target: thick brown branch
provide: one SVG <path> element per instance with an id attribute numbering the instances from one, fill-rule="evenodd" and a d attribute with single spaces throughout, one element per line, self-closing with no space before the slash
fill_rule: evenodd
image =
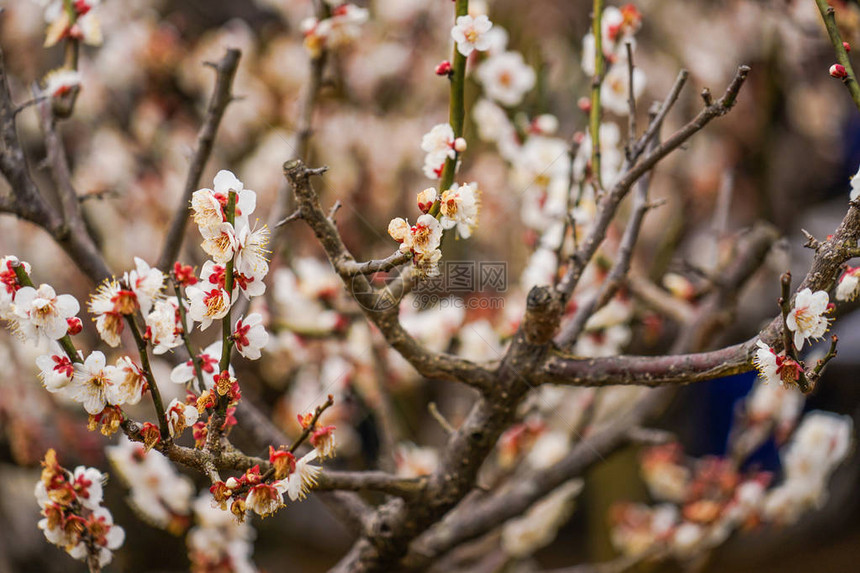
<path id="1" fill-rule="evenodd" d="M 398 266 L 406 263 L 411 260 L 411 255 L 397 251 L 385 259 L 371 260 L 359 263 L 354 261 L 346 261 L 342 266 L 343 272 L 350 276 L 372 274 L 378 272 L 386 272 L 391 270 Z"/>
<path id="2" fill-rule="evenodd" d="M 353 472 L 349 471 L 324 471 L 318 480 L 317 490 L 323 491 L 334 490 L 361 491 L 376 491 L 399 497 L 410 499 L 415 497 L 425 490 L 428 481 L 427 477 L 417 478 L 400 478 L 386 472 L 374 471 Z"/>
<path id="3" fill-rule="evenodd" d="M 6 74 L 2 51 L 0 51 L 0 134 L 3 144 L 0 154 L 0 170 L 12 189 L 12 195 L 3 199 L 2 210 L 34 223 L 49 233 L 58 244 L 87 276 L 97 282 L 111 275 L 102 257 L 79 218 L 70 217 L 68 226 L 61 215 L 46 202 L 30 174 L 28 161 L 17 134 L 16 117 L 17 108 L 12 99 Z M 61 188 L 61 194 L 71 193 L 69 169 L 64 151 L 55 132 L 51 129 L 45 133 L 50 163 L 55 180 Z M 70 201 L 65 196 L 64 204 Z M 70 208 L 75 214 L 77 209 Z"/>

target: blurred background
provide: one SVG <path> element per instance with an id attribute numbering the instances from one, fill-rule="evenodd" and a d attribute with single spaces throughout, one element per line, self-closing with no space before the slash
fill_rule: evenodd
<path id="1" fill-rule="evenodd" d="M 748 339 L 775 313 L 779 274 L 788 269 L 801 278 L 811 258 L 799 229 L 821 238 L 832 232 L 845 213 L 851 178 L 860 163 L 860 117 L 843 86 L 826 72 L 835 59 L 813 1 L 640 1 L 636 3 L 643 16 L 635 61 L 647 80 L 638 107 L 641 126 L 650 102 L 662 100 L 682 67 L 691 77 L 663 132 L 670 133 L 698 111 L 704 86 L 719 95 L 741 63 L 753 68 L 735 110 L 700 133 L 656 169 L 651 190 L 667 203 L 647 218 L 635 268 L 657 281 L 669 270 L 694 282 L 725 253 L 725 243 L 763 219 L 786 237 L 743 294 L 735 322 L 711 342 L 714 347 Z M 131 269 L 133 255 L 154 263 L 180 192 L 215 73 L 202 62 L 219 60 L 228 46 L 243 50 L 234 92 L 241 97 L 228 108 L 201 184 L 207 186 L 218 169 L 230 169 L 258 194 L 257 217 L 290 211 L 280 164 L 294 155 L 296 127 L 310 67 L 299 24 L 314 11 L 309 1 L 105 0 L 98 7 L 105 44 L 81 51 L 82 89 L 74 116 L 61 125 L 78 191 L 83 196 L 87 220 L 112 269 Z M 371 14 L 359 40 L 332 55 L 314 113 L 310 164 L 331 166 L 319 188 L 324 204 L 343 201 L 338 223 L 347 244 L 360 259 L 387 257 L 396 245 L 384 232 L 392 216 L 415 216 L 414 194 L 429 185 L 421 172 L 421 135 L 447 118 L 448 84 L 433 74 L 434 66 L 450 56 L 451 3 L 414 0 L 359 1 Z M 337 318 L 358 315 L 324 289 L 341 290 L 332 275 L 307 266 L 295 275 L 325 304 L 319 315 L 274 320 L 284 300 L 269 301 L 275 341 L 260 363 L 238 365 L 246 398 L 270 409 L 276 425 L 295 436 L 295 412 L 308 407 L 316 389 L 301 380 L 337 380 L 344 454 L 332 466 L 358 469 L 375 466 L 380 449 L 391 448 L 378 408 L 394 410 L 397 441 L 432 446 L 444 444 L 444 431 L 426 418 L 426 402 L 436 401 L 454 425 L 467 413 L 473 395 L 446 384 L 424 384 L 393 357 L 370 361 L 341 350 L 362 336 L 337 326 Z M 3 331 L 0 337 L 0 559 L 0 572 L 85 570 L 42 539 L 32 490 L 45 449 L 56 447 L 65 466 L 90 465 L 112 472 L 102 450 L 109 440 L 88 430 L 81 410 L 55 401 L 39 385 L 33 360 L 37 354 Z M 590 2 L 580 0 L 486 1 L 491 19 L 509 32 L 509 42 L 538 73 L 537 86 L 518 108 L 529 117 L 550 113 L 559 119 L 558 136 L 567 140 L 586 128 L 587 117 L 576 104 L 590 84 L 581 67 L 582 39 L 590 23 Z M 704 571 L 854 571 L 860 552 L 860 457 L 854 455 L 834 474 L 827 503 L 789 527 L 736 534 L 699 566 Z M 516 285 L 535 243 L 534 231 L 521 224 L 521 192 L 494 147 L 481 142 L 467 119 L 469 149 L 459 179 L 481 182 L 481 225 L 470 240 L 445 242 L 445 257 L 454 260 L 507 261 L 510 287 L 504 313 L 468 310 L 439 344 L 448 347 L 459 324 L 489 319 L 501 342 L 525 296 Z M 615 453 L 589 476 L 573 515 L 552 544 L 536 553 L 531 564 L 545 569 L 613 559 L 607 512 L 619 500 L 649 502 L 648 492 L 640 478 L 637 446 Z M 261 570 L 321 571 L 337 562 L 351 542 L 348 531 L 314 497 L 257 523 L 254 561 Z M 683 388 L 658 426 L 675 433 L 690 456 L 722 455 L 736 402 L 751 389 L 753 374 Z M 61 48 L 43 49 L 45 20 L 38 1 L 8 0 L 0 17 L 0 40 L 16 101 L 29 100 L 30 86 L 63 61 Z M 127 491 L 113 472 L 105 500 L 128 536 L 110 569 L 125 571 L 187 571 L 185 539 L 145 523 L 124 501 Z M 0 217 L 0 254 L 14 254 L 33 265 L 35 278 L 85 301 L 93 288 L 43 231 L 7 216 Z M 848 315 L 838 321 L 839 354 L 805 407 L 847 414 L 860 424 L 860 317 Z M 273 242 L 273 269 L 322 254 L 308 230 L 297 222 Z M 33 175 L 50 190 L 50 175 L 39 165 L 45 151 L 34 108 L 19 115 L 19 132 L 28 147 Z M 631 353 L 654 354 L 667 350 L 677 329 L 669 324 L 655 331 L 641 320 L 634 321 Z M 834 0 L 845 39 L 860 46 L 860 6 Z M 180 260 L 198 266 L 205 259 L 192 228 Z M 778 455 L 772 443 L 752 458 L 757 467 L 779 471 Z M 164 381 L 179 358 L 168 356 L 155 367 Z M 321 332 L 296 323 L 320 318 L 332 323 Z M 236 442 L 255 451 L 254 437 L 237 431 Z M 680 564 L 644 564 L 641 570 L 672 571 Z M 95 332 L 85 329 L 80 345 L 96 348 Z M 466 101 L 473 104 L 480 90 L 470 81 Z M 325 369 L 345 368 L 349 375 L 332 377 Z M 423 326 L 430 331 L 441 324 L 438 316 Z"/>

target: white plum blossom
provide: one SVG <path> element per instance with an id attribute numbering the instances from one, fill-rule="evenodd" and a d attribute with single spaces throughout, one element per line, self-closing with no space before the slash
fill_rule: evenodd
<path id="1" fill-rule="evenodd" d="M 510 107 L 518 105 L 522 100 L 524 95 L 534 87 L 536 80 L 536 75 L 533 69 L 525 63 L 521 53 L 510 51 L 493 55 L 476 70 L 477 78 L 482 85 L 486 96 L 505 106 Z"/>
<path id="2" fill-rule="evenodd" d="M 574 351 L 576 355 L 586 357 L 605 357 L 614 356 L 620 354 L 622 349 L 629 343 L 632 336 L 630 328 L 624 324 L 615 324 L 604 328 L 592 330 L 588 330 L 577 340 Z"/>
<path id="3" fill-rule="evenodd" d="M 72 380 L 74 375 L 74 365 L 68 357 L 60 351 L 42 355 L 36 358 L 36 364 L 40 370 L 39 376 L 47 390 L 52 393 L 56 393 L 67 387 Z"/>
<path id="4" fill-rule="evenodd" d="M 860 267 L 848 267 L 840 279 L 836 289 L 836 299 L 840 301 L 853 301 L 860 293 Z"/>
<path id="5" fill-rule="evenodd" d="M 73 473 L 71 483 L 78 485 L 85 494 L 77 496 L 82 506 L 93 511 L 98 509 L 103 500 L 103 483 L 107 480 L 107 476 L 97 469 L 83 466 L 77 466 Z"/>
<path id="6" fill-rule="evenodd" d="M 195 567 L 203 571 L 225 566 L 238 573 L 255 573 L 257 569 L 251 560 L 254 532 L 248 522 L 237 522 L 230 513 L 212 506 L 210 492 L 203 492 L 192 504 L 196 525 L 188 532 L 187 539 L 189 557 Z"/>
<path id="7" fill-rule="evenodd" d="M 287 488 L 287 483 L 282 480 L 270 484 L 262 483 L 251 487 L 245 501 L 247 510 L 252 511 L 263 517 L 271 515 L 284 506 L 283 499 L 283 495 Z"/>
<path id="8" fill-rule="evenodd" d="M 75 89 L 80 87 L 82 80 L 81 74 L 76 70 L 70 70 L 65 68 L 61 68 L 49 72 L 43 79 L 44 86 L 43 93 L 54 98 L 59 98 L 70 93 Z"/>
<path id="9" fill-rule="evenodd" d="M 368 20 L 369 13 L 367 9 L 350 4 L 341 4 L 332 11 L 332 16 L 322 20 L 313 17 L 303 20 L 300 27 L 304 35 L 304 44 L 312 58 L 318 58 L 324 49 L 328 48 L 333 49 L 351 43 L 360 35 L 360 26 Z"/>
<path id="10" fill-rule="evenodd" d="M 145 316 L 145 320 L 153 347 L 153 353 L 157 355 L 163 354 L 172 349 L 183 344 L 181 333 L 181 326 L 179 314 L 179 304 L 174 296 L 156 301 L 151 312 Z"/>
<path id="11" fill-rule="evenodd" d="M 414 267 L 422 276 L 435 276 L 438 272 L 438 263 L 442 255 L 439 248 L 443 231 L 443 227 L 436 218 L 429 214 L 424 214 L 418 218 L 415 225 L 410 227 L 405 220 L 398 218 L 391 221 L 389 225 L 389 234 L 396 240 L 401 243 L 399 250 L 403 253 L 412 254 Z"/>
<path id="12" fill-rule="evenodd" d="M 482 98 L 476 102 L 472 109 L 471 117 L 478 129 L 478 134 L 481 140 L 495 143 L 501 156 L 505 159 L 512 162 L 517 158 L 520 152 L 520 142 L 516 130 L 504 110 L 490 100 Z"/>
<path id="13" fill-rule="evenodd" d="M 75 374 L 71 384 L 68 388 L 70 397 L 83 405 L 85 410 L 92 415 L 98 414 L 108 405 L 119 405 L 117 391 L 117 374 L 115 366 L 107 366 L 104 354 L 99 351 L 93 351 L 82 364 L 77 364 Z"/>
<path id="14" fill-rule="evenodd" d="M 398 217 L 390 221 L 388 228 L 388 233 L 392 238 L 401 243 L 405 242 L 410 233 L 410 226 L 405 219 Z"/>
<path id="15" fill-rule="evenodd" d="M 533 506 L 521 517 L 511 520 L 504 524 L 501 536 L 501 544 L 506 553 L 514 557 L 526 557 L 541 548 L 551 543 L 555 538 L 559 528 L 566 522 L 573 510 L 575 498 L 582 490 L 584 483 L 580 478 L 568 482 L 556 489 Z"/>
<path id="16" fill-rule="evenodd" d="M 196 407 L 182 403 L 174 398 L 168 406 L 165 412 L 167 418 L 168 428 L 171 437 L 175 438 L 181 435 L 186 428 L 192 426 L 197 422 L 198 414 Z"/>
<path id="17" fill-rule="evenodd" d="M 429 132 L 423 135 L 421 145 L 421 149 L 429 154 L 436 154 L 452 158 L 455 156 L 454 144 L 455 136 L 453 129 L 449 123 L 436 124 Z"/>
<path id="18" fill-rule="evenodd" d="M 601 103 L 604 109 L 620 116 L 625 116 L 629 115 L 630 76 L 626 59 L 617 61 L 606 74 L 601 89 Z M 633 96 L 634 100 L 638 99 L 644 89 L 646 81 L 645 73 L 637 66 L 633 71 Z"/>
<path id="19" fill-rule="evenodd" d="M 261 228 L 253 229 L 247 226 L 241 228 L 236 237 L 236 252 L 234 266 L 236 272 L 247 277 L 252 277 L 262 282 L 269 269 L 267 258 L 268 251 L 266 247 L 269 241 L 269 228 L 264 224 Z"/>
<path id="20" fill-rule="evenodd" d="M 220 374 L 219 365 L 222 349 L 222 342 L 217 340 L 202 350 L 198 357 L 200 364 L 200 368 L 206 389 L 211 389 L 214 385 L 215 377 Z M 172 369 L 170 377 L 171 381 L 177 384 L 186 384 L 195 378 L 195 372 L 192 360 L 190 359 L 185 362 L 179 364 Z M 231 365 L 230 370 L 231 376 L 233 371 Z"/>
<path id="21" fill-rule="evenodd" d="M 113 519 L 109 510 L 103 507 L 98 507 L 92 514 L 90 519 L 89 528 L 101 531 L 102 535 L 96 537 L 95 544 L 99 551 L 98 556 L 98 563 L 101 568 L 110 563 L 113 555 L 112 551 L 118 549 L 125 541 L 125 532 L 123 528 L 113 523 Z M 86 559 L 89 551 L 85 542 L 82 541 L 68 551 L 69 555 L 76 559 L 82 560 Z"/>
<path id="22" fill-rule="evenodd" d="M 557 255 L 553 250 L 546 248 L 537 248 L 531 255 L 527 264 L 520 277 L 520 285 L 523 290 L 527 291 L 536 286 L 552 285 L 557 271 Z"/>
<path id="23" fill-rule="evenodd" d="M 781 454 L 786 481 L 769 492 L 764 503 L 763 512 L 767 519 L 781 523 L 794 523 L 805 510 L 822 506 L 827 497 L 826 485 L 831 473 L 847 458 L 852 446 L 852 418 L 825 412 L 815 411 L 807 414 L 796 431 L 790 444 Z"/>
<path id="24" fill-rule="evenodd" d="M 43 284 L 37 289 L 27 286 L 20 288 L 14 296 L 14 313 L 16 332 L 25 339 L 37 341 L 43 337 L 53 341 L 66 335 L 68 328 L 68 319 L 74 317 L 80 309 L 78 301 L 70 294 L 57 295 L 51 285 Z"/>
<path id="25" fill-rule="evenodd" d="M 331 268 L 326 269 L 317 261 L 300 264 L 296 261 L 295 266 L 296 272 L 286 268 L 280 268 L 274 274 L 273 288 L 275 300 L 285 323 L 290 330 L 301 333 L 317 333 L 328 332 L 337 327 L 341 322 L 340 316 L 336 311 L 326 308 L 324 301 L 338 292 L 342 287 L 338 284 L 330 282 Z M 309 280 L 305 283 L 303 276 L 307 276 Z M 307 271 L 312 268 L 318 269 L 314 271 Z M 302 276 L 296 276 L 300 271 Z M 305 291 L 306 286 L 309 290 Z"/>
<path id="26" fill-rule="evenodd" d="M 253 213 L 256 207 L 256 192 L 244 188 L 244 184 L 231 172 L 226 170 L 221 170 L 216 175 L 213 182 L 214 189 L 205 188 L 194 192 L 192 196 L 192 216 L 204 238 L 217 233 L 220 225 L 226 221 L 225 210 L 228 204 L 230 191 L 234 191 L 236 195 L 235 214 L 234 221 L 237 228 L 247 226 L 249 215 Z"/>
<path id="27" fill-rule="evenodd" d="M 486 53 L 491 56 L 505 52 L 508 46 L 509 36 L 508 32 L 501 26 L 494 24 L 491 29 L 484 34 L 484 36 L 488 41 L 489 44 Z"/>
<path id="28" fill-rule="evenodd" d="M 6 320 L 10 322 L 10 326 L 14 330 L 16 322 L 13 303 L 16 292 L 21 288 L 13 265 L 20 264 L 24 267 L 25 272 L 29 275 L 31 268 L 28 262 L 20 262 L 17 257 L 11 256 L 0 257 L 0 319 Z"/>
<path id="29" fill-rule="evenodd" d="M 431 130 L 422 137 L 421 149 L 426 152 L 423 170 L 425 175 L 432 180 L 441 178 L 445 163 L 449 159 L 454 159 L 457 153 L 465 150 L 465 140 L 461 138 L 456 138 L 453 129 L 449 123 L 435 125 Z"/>
<path id="30" fill-rule="evenodd" d="M 117 404 L 126 404 L 133 405 L 139 402 L 147 388 L 147 382 L 142 370 L 127 356 L 122 356 L 117 361 L 113 371 L 115 387 L 114 390 Z"/>
<path id="31" fill-rule="evenodd" d="M 753 363 L 762 379 L 768 383 L 773 382 L 782 386 L 783 382 L 778 372 L 777 356 L 775 352 L 766 344 L 761 339 L 756 342 L 757 348 L 756 353 L 753 359 Z"/>
<path id="32" fill-rule="evenodd" d="M 147 315 L 150 311 L 154 302 L 160 297 L 164 284 L 164 275 L 159 269 L 150 267 L 143 259 L 135 256 L 134 261 L 136 266 L 135 270 L 126 273 L 124 278 L 125 282 L 136 295 L 138 304 L 143 315 Z"/>
<path id="33" fill-rule="evenodd" d="M 219 286 L 207 285 L 201 281 L 200 286 L 194 285 L 186 287 L 186 293 L 189 303 L 188 317 L 200 324 L 200 329 L 205 330 L 215 320 L 223 318 L 229 311 L 231 304 L 231 298 L 227 291 Z"/>
<path id="34" fill-rule="evenodd" d="M 853 423 L 850 417 L 815 410 L 806 415 L 796 431 L 788 448 L 784 453 L 783 460 L 787 479 L 807 479 L 816 480 L 826 478 L 848 455 L 853 441 L 852 434 Z"/>
<path id="35" fill-rule="evenodd" d="M 102 339 L 111 347 L 117 347 L 121 341 L 121 334 L 124 329 L 124 316 L 134 313 L 138 306 L 137 295 L 132 291 L 123 289 L 117 281 L 112 279 L 102 282 L 88 303 L 88 311 L 93 314 L 97 330 Z"/>
<path id="36" fill-rule="evenodd" d="M 251 313 L 246 317 L 240 318 L 236 325 L 233 335 L 236 349 L 243 357 L 253 360 L 261 358 L 261 350 L 268 342 L 269 336 L 262 322 L 262 316 L 258 313 Z"/>
<path id="37" fill-rule="evenodd" d="M 457 49 L 460 54 L 467 57 L 475 50 L 484 51 L 490 49 L 492 37 L 488 38 L 486 34 L 493 26 L 493 25 L 486 15 L 481 15 L 474 18 L 470 15 L 461 16 L 456 19 L 456 24 L 451 31 L 451 35 L 457 45 Z"/>
<path id="38" fill-rule="evenodd" d="M 129 487 L 129 503 L 147 522 L 171 531 L 171 523 L 179 523 L 190 516 L 194 486 L 189 478 L 179 473 L 162 454 L 154 450 L 147 451 L 144 444 L 130 441 L 122 435 L 117 445 L 106 447 L 106 454 L 118 474 Z"/>
<path id="39" fill-rule="evenodd" d="M 469 238 L 473 229 L 477 226 L 477 220 L 479 207 L 477 183 L 455 185 L 443 192 L 440 201 L 440 212 L 442 216 L 440 222 L 442 229 L 450 229 L 456 227 L 459 236 L 463 238 Z"/>
<path id="40" fill-rule="evenodd" d="M 287 492 L 291 500 L 295 501 L 304 499 L 311 488 L 315 486 L 322 469 L 320 466 L 310 465 L 310 462 L 316 460 L 319 452 L 315 449 L 296 461 L 295 470 L 289 475 L 287 487 Z"/>
<path id="41" fill-rule="evenodd" d="M 778 428 L 787 430 L 794 426 L 805 401 L 803 394 L 797 389 L 775 384 L 763 383 L 763 379 L 759 379 L 746 400 L 746 415 L 752 423 L 772 420 L 776 422 Z"/>
<path id="42" fill-rule="evenodd" d="M 682 558 L 688 558 L 694 556 L 699 550 L 706 537 L 707 531 L 703 526 L 689 521 L 685 521 L 676 527 L 672 533 L 671 542 L 673 553 Z"/>
<path id="43" fill-rule="evenodd" d="M 39 0 L 44 8 L 44 18 L 48 25 L 44 47 L 51 47 L 65 38 L 69 38 L 81 41 L 89 45 L 96 46 L 101 45 L 103 39 L 100 22 L 93 8 L 99 4 L 101 0 L 77 0 L 66 5 L 65 0 Z M 74 23 L 72 23 L 72 12 L 74 16 Z"/>
<path id="44" fill-rule="evenodd" d="M 204 236 L 204 240 L 201 246 L 205 252 L 211 256 L 218 263 L 225 264 L 233 258 L 239 245 L 234 226 L 227 222 L 224 222 L 214 227 L 208 228 Z"/>
<path id="45" fill-rule="evenodd" d="M 330 264 L 314 257 L 301 257 L 293 261 L 292 265 L 298 280 L 297 289 L 304 295 L 310 298 L 327 300 L 335 296 L 342 290 L 342 284 L 339 278 L 334 272 Z"/>
<path id="46" fill-rule="evenodd" d="M 860 196 L 860 169 L 859 167 L 857 173 L 851 178 L 850 183 L 851 187 L 850 198 L 851 201 L 856 201 Z"/>
<path id="47" fill-rule="evenodd" d="M 829 325 L 828 320 L 825 314 L 828 310 L 829 302 L 829 297 L 826 291 L 817 291 L 813 293 L 808 287 L 797 293 L 794 306 L 786 318 L 786 325 L 794 334 L 794 343 L 798 350 L 802 349 L 806 340 L 821 338 L 826 332 Z"/>
<path id="48" fill-rule="evenodd" d="M 410 227 L 404 219 L 398 217 L 389 223 L 389 234 L 400 243 L 400 252 L 416 255 L 429 255 L 440 246 L 443 228 L 437 219 L 431 215 L 425 214 L 418 217 L 414 226 Z"/>

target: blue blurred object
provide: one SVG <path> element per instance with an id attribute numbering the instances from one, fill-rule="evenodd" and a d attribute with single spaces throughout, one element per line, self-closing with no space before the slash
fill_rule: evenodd
<path id="1" fill-rule="evenodd" d="M 756 370 L 744 373 L 712 380 L 696 386 L 688 397 L 689 413 L 696 422 L 698 430 L 689 443 L 688 453 L 697 457 L 707 455 L 724 456 L 727 451 L 729 433 L 733 422 L 735 409 L 740 401 L 746 397 L 752 388 L 757 376 Z M 748 458 L 744 466 L 770 471 L 778 472 L 780 468 L 778 450 L 772 437 Z"/>

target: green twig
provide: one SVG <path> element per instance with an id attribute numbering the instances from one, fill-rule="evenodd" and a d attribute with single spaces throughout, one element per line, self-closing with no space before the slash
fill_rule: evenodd
<path id="1" fill-rule="evenodd" d="M 844 67 L 847 74 L 843 81 L 849 92 L 856 107 L 860 110 L 860 89 L 854 72 L 835 19 L 835 11 L 833 7 L 828 4 L 826 0 L 815 0 L 831 41 L 838 63 Z"/>
<path id="2" fill-rule="evenodd" d="M 602 191 L 601 170 L 601 160 L 599 132 L 601 116 L 600 94 L 604 71 L 604 59 L 602 41 L 602 28 L 601 24 L 604 5 L 604 0 L 593 0 L 592 29 L 594 40 L 595 59 L 594 64 L 594 74 L 591 87 L 591 103 L 589 119 L 589 127 L 592 146 L 591 169 L 592 179 L 597 191 Z"/>
<path id="3" fill-rule="evenodd" d="M 453 130 L 455 140 L 463 136 L 465 116 L 465 74 L 467 62 L 467 58 L 460 53 L 455 42 L 452 60 L 452 72 L 449 78 L 450 84 L 449 122 Z M 450 188 L 454 181 L 455 170 L 459 159 L 459 153 L 455 152 L 455 157 L 446 159 L 439 185 L 439 198 L 442 193 Z M 455 11 L 455 19 L 468 14 L 468 0 L 456 0 Z M 441 204 L 438 197 L 428 213 L 437 217 Z"/>
<path id="4" fill-rule="evenodd" d="M 126 321 L 131 331 L 138 349 L 142 369 L 148 383 L 148 385 L 157 416 L 162 441 L 169 439 L 169 434 L 163 401 L 158 387 L 156 383 L 148 357 L 146 341 L 144 340 L 139 331 L 133 315 L 125 315 Z"/>

